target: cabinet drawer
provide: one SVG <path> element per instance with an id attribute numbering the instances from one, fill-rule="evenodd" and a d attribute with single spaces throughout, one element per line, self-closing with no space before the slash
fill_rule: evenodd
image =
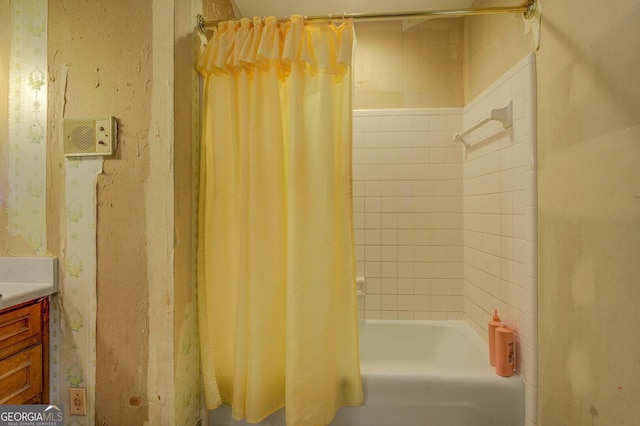
<path id="1" fill-rule="evenodd" d="M 0 316 L 0 347 L 6 347 L 33 336 L 40 334 L 42 330 L 40 304 L 34 304 L 22 307 L 5 313 Z"/>
<path id="2" fill-rule="evenodd" d="M 39 400 L 39 394 L 43 391 L 42 364 L 42 345 L 37 345 L 14 355 L 6 359 L 0 361 L 0 404 L 22 404 L 28 401 Z"/>

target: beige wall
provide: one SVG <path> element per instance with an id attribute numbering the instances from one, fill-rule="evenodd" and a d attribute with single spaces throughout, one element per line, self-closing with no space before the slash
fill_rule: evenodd
<path id="1" fill-rule="evenodd" d="M 357 45 L 354 69 L 354 109 L 449 107 L 463 107 L 462 72 L 463 44 L 463 19 L 432 19 L 403 30 L 403 21 L 379 22 L 356 22 Z"/>
<path id="2" fill-rule="evenodd" d="M 506 14 L 504 15 L 484 15 L 464 18 L 464 59 L 463 63 L 464 101 L 465 105 L 474 99 L 483 90 L 532 50 L 531 36 L 524 34 L 524 26 L 522 15 L 514 14 Z M 487 7 L 504 6 L 506 2 L 498 0 L 476 0 L 473 7 Z"/>
<path id="3" fill-rule="evenodd" d="M 637 28 L 640 12 L 636 0 L 617 1 L 615 7 L 595 0 L 571 1 L 545 4 L 542 45 L 539 56 L 539 146 L 540 254 L 539 259 L 540 425 L 555 425 L 560 417 L 576 424 L 635 424 L 640 418 L 640 361 L 640 334 L 637 329 L 640 319 L 640 265 L 637 260 L 640 249 L 640 88 L 638 77 L 640 62 L 639 38 Z"/>
<path id="4" fill-rule="evenodd" d="M 640 335 L 636 327 L 640 322 L 640 268 L 637 258 L 640 247 L 640 205 L 637 200 L 640 178 L 640 87 L 637 74 L 640 63 L 637 27 L 640 11 L 635 0 L 618 1 L 614 7 L 595 0 L 572 1 L 544 3 L 541 45 L 538 55 L 538 108 L 539 288 L 539 387 L 538 424 L 545 426 L 572 424 L 635 424 L 640 416 L 640 363 L 637 355 L 640 350 Z M 485 53 L 470 47 L 466 88 L 469 98 L 489 80 L 499 75 L 512 60 L 513 53 L 528 49 L 518 26 L 496 30 L 472 18 L 467 21 L 468 43 L 482 43 Z M 511 46 L 519 40 L 517 47 L 502 48 L 504 42 Z"/>
<path id="5" fill-rule="evenodd" d="M 7 174 L 8 170 L 8 155 L 7 151 L 8 123 L 8 89 L 9 69 L 10 47 L 10 2 L 2 2 L 0 5 L 0 255 L 5 255 L 8 251 L 7 233 L 5 231 L 7 227 L 7 214 L 8 178 Z"/>

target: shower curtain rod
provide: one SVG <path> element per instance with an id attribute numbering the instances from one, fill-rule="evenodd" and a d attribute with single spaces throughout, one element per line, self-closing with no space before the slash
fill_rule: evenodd
<path id="1" fill-rule="evenodd" d="M 497 14 L 522 13 L 525 19 L 531 18 L 534 14 L 536 0 L 528 0 L 520 6 L 508 6 L 479 8 L 431 10 L 412 12 L 367 13 L 345 13 L 334 15 L 305 16 L 305 21 L 330 21 L 334 19 L 351 19 L 364 22 L 414 19 L 419 19 L 431 17 L 456 17 Z M 202 15 L 198 14 L 197 17 L 198 21 L 197 26 L 203 34 L 207 28 L 215 27 L 220 23 L 227 20 L 206 20 Z M 280 19 L 288 19 L 288 17 L 284 17 Z"/>

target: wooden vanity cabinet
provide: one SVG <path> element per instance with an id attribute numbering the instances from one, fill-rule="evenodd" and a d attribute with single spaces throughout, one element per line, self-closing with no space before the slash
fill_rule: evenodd
<path id="1" fill-rule="evenodd" d="M 0 311 L 0 404 L 44 404 L 49 402 L 49 303 L 48 298 L 42 298 L 11 307 Z"/>

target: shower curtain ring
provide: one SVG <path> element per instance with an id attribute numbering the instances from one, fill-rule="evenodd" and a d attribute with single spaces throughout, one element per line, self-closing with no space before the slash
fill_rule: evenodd
<path id="1" fill-rule="evenodd" d="M 197 14 L 197 27 L 202 34 L 206 34 L 206 28 L 205 21 L 204 17 L 200 14 Z"/>

